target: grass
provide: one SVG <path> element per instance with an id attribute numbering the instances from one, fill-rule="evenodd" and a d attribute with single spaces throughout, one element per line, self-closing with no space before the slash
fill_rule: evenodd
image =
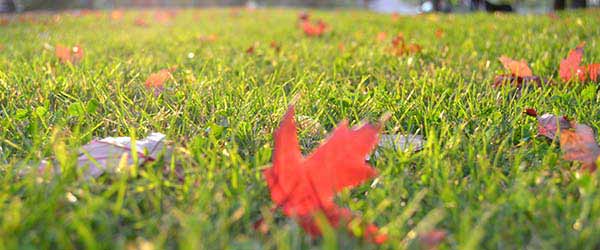
<path id="1" fill-rule="evenodd" d="M 270 212 L 272 204 L 261 170 L 270 163 L 272 133 L 294 95 L 300 95 L 296 113 L 314 124 L 299 130 L 305 152 L 311 151 L 342 118 L 356 124 L 363 120 L 376 121 L 383 113 L 392 113 L 383 133 L 419 133 L 427 139 L 424 149 L 418 153 L 384 150 L 370 162 L 380 173 L 378 179 L 338 195 L 338 202 L 381 226 L 391 239 L 381 249 L 420 249 L 417 234 L 433 228 L 447 230 L 448 236 L 439 249 L 600 249 L 600 185 L 597 174 L 578 173 L 579 164 L 563 161 L 557 143 L 536 137 L 536 121 L 521 114 L 526 107 L 573 117 L 599 131 L 600 97 L 595 84 L 566 84 L 524 89 L 518 96 L 511 86 L 495 89 L 490 86 L 495 75 L 505 72 L 496 58 L 503 54 L 528 61 L 535 75 L 557 79 L 558 62 L 580 42 L 587 41 L 585 62 L 600 62 L 600 21 L 598 10 L 562 13 L 556 20 L 544 15 L 490 15 L 486 14 L 401 16 L 396 22 L 388 15 L 357 11 L 311 11 L 312 15 L 329 23 L 333 31 L 320 38 L 306 38 L 296 27 L 297 10 L 268 9 L 234 14 L 228 9 L 183 10 L 170 25 L 154 23 L 148 11 L 149 28 L 132 24 L 139 11 L 127 11 L 123 20 L 114 22 L 105 17 L 40 14 L 34 16 L 46 23 L 13 22 L 0 28 L 0 121 L 0 249 L 307 249 L 324 248 L 361 249 L 378 248 L 342 232 L 329 232 L 324 239 L 311 240 L 296 223 L 285 218 L 280 211 Z M 175 155 L 186 177 L 181 182 L 173 171 L 164 171 L 165 159 L 124 173 L 106 174 L 96 179 L 86 179 L 75 165 L 77 148 L 95 138 L 121 136 L 143 137 L 152 131 L 165 133 L 176 149 Z M 420 54 L 399 57 L 388 54 L 389 41 L 377 42 L 374 37 L 383 30 L 390 35 L 401 31 L 407 39 L 424 47 Z M 44 49 L 44 44 L 83 45 L 86 57 L 77 65 L 62 65 L 50 50 Z M 148 74 L 173 66 L 179 67 L 160 96 L 143 87 Z M 61 175 L 41 175 L 32 170 L 45 157 L 55 157 L 62 165 Z M 266 236 L 253 229 L 253 223 L 264 217 L 271 230 Z M 216 42 L 198 42 L 197 35 L 217 34 Z M 280 53 L 268 47 L 272 40 L 282 45 Z M 254 43 L 257 51 L 250 56 L 243 51 Z M 442 38 L 434 36 L 437 29 L 445 31 Z"/>

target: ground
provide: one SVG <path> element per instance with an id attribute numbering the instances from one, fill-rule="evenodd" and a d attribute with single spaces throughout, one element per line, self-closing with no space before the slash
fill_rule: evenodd
<path id="1" fill-rule="evenodd" d="M 600 207 L 598 174 L 579 171 L 579 164 L 562 160 L 559 144 L 537 136 L 536 120 L 522 114 L 526 108 L 566 115 L 599 130 L 600 99 L 595 83 L 564 83 L 558 79 L 558 64 L 579 42 L 587 42 L 584 62 L 600 62 L 600 14 L 598 10 L 536 15 L 477 14 L 397 16 L 349 10 L 309 11 L 313 19 L 322 18 L 331 28 L 321 37 L 306 37 L 298 27 L 298 10 L 266 9 L 257 10 L 206 9 L 180 11 L 164 23 L 155 20 L 155 11 L 126 11 L 122 19 L 110 20 L 108 12 L 76 14 L 37 13 L 14 19 L 0 28 L 0 249 L 293 249 L 324 248 L 361 249 L 420 249 L 419 235 L 434 228 L 448 232 L 438 249 L 598 249 L 600 245 Z M 354 125 L 364 121 L 376 122 L 384 113 L 392 114 L 381 132 L 387 134 L 422 134 L 427 141 L 420 152 L 380 149 L 369 163 L 380 172 L 377 178 L 337 196 L 338 205 L 350 208 L 368 222 L 374 222 L 388 234 L 388 241 L 379 247 L 351 236 L 344 230 L 313 240 L 292 220 L 273 209 L 262 171 L 270 162 L 274 130 L 295 95 L 297 119 L 307 121 L 298 129 L 303 151 L 309 153 L 344 118 Z M 163 168 L 164 158 L 151 164 L 90 178 L 74 166 L 78 148 L 93 139 L 111 136 L 145 136 L 151 132 L 164 132 L 175 149 L 176 164 Z M 502 55 L 527 60 L 535 75 L 555 80 L 552 86 L 516 88 L 512 86 L 492 87 L 494 76 L 505 72 L 497 58 Z M 81 46 L 85 55 L 79 63 L 63 64 L 54 56 L 54 45 Z M 400 32 L 409 43 L 419 44 L 423 49 L 416 54 L 393 55 L 390 50 L 392 36 Z M 146 88 L 144 84 L 150 73 L 177 66 L 161 92 Z M 61 173 L 41 173 L 35 170 L 44 157 L 63 163 Z M 270 230 L 265 234 L 253 227 L 262 218 Z M 146 27 L 135 25 L 134 19 L 145 13 Z M 388 33 L 383 41 L 376 40 L 379 32 Z M 279 51 L 271 47 L 272 41 L 281 47 Z M 253 45 L 254 53 L 245 53 Z"/>

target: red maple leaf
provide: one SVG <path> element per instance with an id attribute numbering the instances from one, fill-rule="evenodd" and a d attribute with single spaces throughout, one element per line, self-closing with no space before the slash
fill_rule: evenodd
<path id="1" fill-rule="evenodd" d="M 377 171 L 365 162 L 365 158 L 374 148 L 377 143 L 379 127 L 367 124 L 357 128 L 350 129 L 347 122 L 341 122 L 329 138 L 307 157 L 302 155 L 299 147 L 295 123 L 293 119 L 295 109 L 291 105 L 274 135 L 275 143 L 273 153 L 272 166 L 264 171 L 265 176 L 271 195 L 272 200 L 281 208 L 286 216 L 295 218 L 310 236 L 319 236 L 321 233 L 315 221 L 314 215 L 322 212 L 334 228 L 348 223 L 354 216 L 350 210 L 338 207 L 334 201 L 335 194 L 343 189 L 357 186 L 366 180 L 375 176 Z M 380 233 L 375 225 L 368 225 L 364 237 L 376 243 L 383 243 L 386 239 L 386 235 Z"/>

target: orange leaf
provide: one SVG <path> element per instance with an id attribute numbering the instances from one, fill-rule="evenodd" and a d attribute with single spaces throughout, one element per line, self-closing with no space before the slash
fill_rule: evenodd
<path id="1" fill-rule="evenodd" d="M 77 45 L 71 48 L 59 44 L 55 46 L 55 54 L 59 59 L 61 63 L 77 63 L 83 59 L 83 49 L 81 46 Z"/>
<path id="2" fill-rule="evenodd" d="M 270 44 L 270 48 L 274 49 L 277 53 L 278 52 L 281 50 L 281 45 L 274 41 L 273 40 Z"/>
<path id="3" fill-rule="evenodd" d="M 71 61 L 70 50 L 68 47 L 63 46 L 59 44 L 55 46 L 55 54 L 59 59 L 62 63 L 66 63 Z"/>
<path id="4" fill-rule="evenodd" d="M 119 20 L 123 18 L 124 14 L 125 13 L 121 10 L 113 10 L 110 14 L 110 18 L 113 20 Z"/>
<path id="5" fill-rule="evenodd" d="M 339 52 L 343 53 L 345 51 L 346 47 L 344 43 L 340 42 L 337 47 L 338 47 Z"/>
<path id="6" fill-rule="evenodd" d="M 157 10 L 154 15 L 154 18 L 157 22 L 165 24 L 168 23 L 174 19 L 177 13 L 174 11 Z"/>
<path id="7" fill-rule="evenodd" d="M 217 40 L 217 36 L 214 34 L 211 34 L 207 35 L 200 35 L 198 36 L 198 40 L 200 40 L 202 42 L 213 42 Z"/>
<path id="8" fill-rule="evenodd" d="M 255 50 L 255 45 L 252 45 L 248 47 L 245 51 L 246 54 L 254 54 Z"/>
<path id="9" fill-rule="evenodd" d="M 493 87 L 498 87 L 508 83 L 516 87 L 516 88 L 520 88 L 525 84 L 533 84 L 539 87 L 540 87 L 544 84 L 552 84 L 552 81 L 551 81 L 547 79 L 543 79 L 538 76 L 521 77 L 515 76 L 511 74 L 512 75 L 500 75 L 496 76 L 494 80 Z"/>
<path id="10" fill-rule="evenodd" d="M 167 69 L 163 69 L 155 73 L 152 73 L 147 79 L 144 85 L 148 88 L 153 88 L 156 90 L 162 90 L 164 84 L 168 79 L 172 77 L 172 72 L 174 72 L 176 68 L 174 66 L 173 68 Z"/>
<path id="11" fill-rule="evenodd" d="M 74 62 L 78 62 L 82 60 L 84 55 L 83 49 L 80 45 L 76 45 L 72 48 L 71 59 Z"/>
<path id="12" fill-rule="evenodd" d="M 443 37 L 445 33 L 443 29 L 439 28 L 437 30 L 436 28 L 435 35 L 437 39 L 438 37 L 438 39 Z"/>
<path id="13" fill-rule="evenodd" d="M 317 37 L 321 36 L 327 31 L 328 25 L 324 22 L 320 20 L 314 23 L 311 22 L 307 20 L 301 23 L 301 28 L 305 34 L 306 35 L 310 37 Z"/>
<path id="14" fill-rule="evenodd" d="M 148 24 L 144 17 L 140 16 L 141 17 L 137 17 L 134 21 L 134 24 L 141 27 L 147 27 L 148 25 Z"/>
<path id="15" fill-rule="evenodd" d="M 505 69 L 507 69 L 512 74 L 518 77 L 528 77 L 533 76 L 532 72 L 527 63 L 525 60 L 519 60 L 521 61 L 514 60 L 506 56 L 502 55 L 499 59 L 503 65 Z"/>
<path id="16" fill-rule="evenodd" d="M 344 189 L 354 187 L 375 176 L 377 172 L 365 162 L 365 158 L 377 144 L 379 127 L 367 124 L 355 129 L 348 128 L 347 122 L 342 122 L 333 132 L 330 137 L 307 157 L 302 156 L 298 142 L 296 127 L 294 120 L 294 109 L 291 105 L 274 135 L 274 144 L 272 166 L 264 171 L 265 178 L 271 193 L 271 197 L 275 204 L 282 208 L 285 215 L 296 219 L 306 232 L 313 236 L 320 236 L 320 231 L 314 220 L 314 214 L 323 213 L 333 227 L 337 227 L 341 224 L 349 222 L 353 216 L 349 210 L 337 206 L 333 199 L 336 193 Z M 386 240 L 377 231 L 370 228 L 369 237 L 375 241 L 381 241 Z"/>
<path id="17" fill-rule="evenodd" d="M 0 26 L 4 26 L 9 24 L 9 19 L 4 17 L 0 17 Z"/>
<path id="18" fill-rule="evenodd" d="M 392 46 L 391 51 L 393 55 L 399 56 L 418 53 L 423 49 L 420 45 L 413 43 L 409 44 L 405 42 L 404 35 L 400 33 L 392 39 Z"/>
<path id="19" fill-rule="evenodd" d="M 382 42 L 386 40 L 387 38 L 387 33 L 385 32 L 379 32 L 377 35 L 376 40 L 380 42 Z"/>

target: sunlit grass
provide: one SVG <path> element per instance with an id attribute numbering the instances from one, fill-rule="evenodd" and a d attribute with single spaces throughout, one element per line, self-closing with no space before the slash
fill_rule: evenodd
<path id="1" fill-rule="evenodd" d="M 154 11 L 145 12 L 150 27 L 137 27 L 133 20 L 143 12 L 129 10 L 121 21 L 110 20 L 105 14 L 76 17 L 67 14 L 38 16 L 45 23 L 12 23 L 0 27 L 0 169 L 0 249 L 114 249 L 150 246 L 160 249 L 301 249 L 326 247 L 333 241 L 342 249 L 365 249 L 377 247 L 339 232 L 326 239 L 312 240 L 293 221 L 270 209 L 272 204 L 261 171 L 270 161 L 273 131 L 292 98 L 298 94 L 297 116 L 307 116 L 322 126 L 321 131 L 303 127 L 299 133 L 307 153 L 344 117 L 356 125 L 363 120 L 376 121 L 383 113 L 391 112 L 384 133 L 419 133 L 427 139 L 423 151 L 414 153 L 385 150 L 370 162 L 381 173 L 378 179 L 339 196 L 339 203 L 361 213 L 364 219 L 378 223 L 391 238 L 381 249 L 418 249 L 418 232 L 436 227 L 450 233 L 439 249 L 596 249 L 600 247 L 600 203 L 597 177 L 577 172 L 578 165 L 561 160 L 558 145 L 536 137 L 535 120 L 522 115 L 524 108 L 567 115 L 598 130 L 600 109 L 596 84 L 565 84 L 556 79 L 559 62 L 576 44 L 586 41 L 585 62 L 600 62 L 600 13 L 596 11 L 561 13 L 558 20 L 545 15 L 427 15 L 400 17 L 396 22 L 389 16 L 358 11 L 310 12 L 330 24 L 333 31 L 320 38 L 306 38 L 297 27 L 297 11 L 276 9 L 233 12 L 227 9 L 182 10 L 170 24 L 153 22 Z M 86 179 L 75 166 L 77 149 L 94 138 L 135 135 L 142 137 L 153 131 L 165 133 L 176 149 L 174 156 L 186 177 L 181 181 L 170 165 L 165 172 L 164 160 L 139 168 L 136 175 L 127 173 L 107 174 L 95 179 Z M 504 71 L 497 59 L 501 54 L 528 61 L 535 75 L 555 79 L 557 86 L 524 89 L 520 94 L 512 87 L 491 88 L 494 76 Z M 44 45 L 82 45 L 86 54 L 78 65 L 62 65 Z M 422 45 L 423 52 L 398 58 L 389 53 L 390 38 L 401 31 L 408 41 Z M 144 81 L 149 74 L 173 66 L 178 67 L 160 96 L 145 88 Z M 35 170 L 41 158 L 54 157 L 64 165 L 60 175 L 39 175 Z M 271 231 L 266 236 L 253 229 L 253 223 L 264 217 Z M 198 36 L 215 34 L 215 42 L 198 40 Z M 378 32 L 388 32 L 387 41 L 377 42 Z M 282 46 L 279 52 L 269 46 L 273 40 Z M 256 45 L 255 54 L 244 53 L 250 45 Z M 434 34 L 440 29 L 445 33 L 439 38 Z"/>

